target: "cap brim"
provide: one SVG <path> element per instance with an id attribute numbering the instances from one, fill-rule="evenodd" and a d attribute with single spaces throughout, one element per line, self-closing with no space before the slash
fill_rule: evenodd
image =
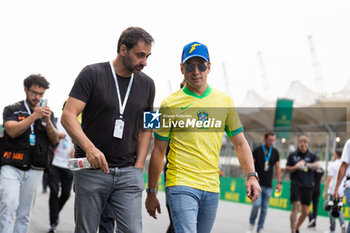
<path id="1" fill-rule="evenodd" d="M 181 62 L 184 63 L 188 60 L 193 57 L 198 57 L 202 58 L 208 62 L 210 61 L 205 57 L 201 55 L 199 55 L 193 54 L 195 55 L 191 55 L 185 58 L 185 59 Z"/>

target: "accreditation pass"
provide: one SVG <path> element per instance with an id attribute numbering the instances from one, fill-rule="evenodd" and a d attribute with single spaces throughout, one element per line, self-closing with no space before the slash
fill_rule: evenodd
<path id="1" fill-rule="evenodd" d="M 124 122 L 122 119 L 116 119 L 115 124 L 113 136 L 116 138 L 122 139 L 124 126 L 125 123 Z"/>

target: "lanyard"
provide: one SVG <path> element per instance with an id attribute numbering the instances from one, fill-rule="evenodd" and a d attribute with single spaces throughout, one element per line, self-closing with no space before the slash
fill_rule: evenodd
<path id="1" fill-rule="evenodd" d="M 270 159 L 272 151 L 272 147 L 269 148 L 269 150 L 268 155 L 267 155 L 264 144 L 262 144 L 262 148 L 264 152 L 265 160 L 266 161 L 268 162 Z"/>
<path id="2" fill-rule="evenodd" d="M 24 104 L 29 115 L 31 115 L 31 111 L 29 107 L 26 102 L 26 100 L 24 100 Z M 30 127 L 31 127 L 31 133 L 34 134 L 34 122 L 33 122 Z"/>
<path id="3" fill-rule="evenodd" d="M 108 62 L 110 63 L 111 70 L 115 81 L 118 97 L 119 107 L 120 116 L 122 119 L 125 108 L 130 92 L 133 81 L 134 75 L 134 73 L 132 73 L 128 86 L 125 96 L 123 104 L 121 101 L 120 92 L 120 91 L 119 87 L 118 82 L 115 71 L 112 61 Z"/>

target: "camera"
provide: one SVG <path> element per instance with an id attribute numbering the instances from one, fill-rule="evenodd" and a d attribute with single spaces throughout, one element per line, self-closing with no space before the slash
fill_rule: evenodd
<path id="1" fill-rule="evenodd" d="M 333 217 L 339 217 L 339 211 L 340 213 L 342 206 L 343 208 L 343 202 L 339 199 L 334 199 L 333 202 L 332 210 L 330 211 L 332 211 L 331 214 Z"/>
<path id="2" fill-rule="evenodd" d="M 341 210 L 341 209 L 343 206 L 342 198 L 337 198 L 339 199 L 334 198 L 331 196 L 329 196 L 329 199 L 324 202 L 324 209 L 327 211 L 331 211 L 331 215 L 334 217 L 339 217 L 339 213 Z"/>

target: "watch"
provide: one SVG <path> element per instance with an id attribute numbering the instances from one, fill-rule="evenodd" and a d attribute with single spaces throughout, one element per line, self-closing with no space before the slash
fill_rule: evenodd
<path id="1" fill-rule="evenodd" d="M 146 193 L 157 193 L 157 188 L 146 188 Z"/>
<path id="2" fill-rule="evenodd" d="M 250 172 L 249 174 L 248 172 L 247 179 L 248 179 L 252 176 L 256 177 L 257 181 L 259 181 L 258 173 L 256 172 Z"/>

